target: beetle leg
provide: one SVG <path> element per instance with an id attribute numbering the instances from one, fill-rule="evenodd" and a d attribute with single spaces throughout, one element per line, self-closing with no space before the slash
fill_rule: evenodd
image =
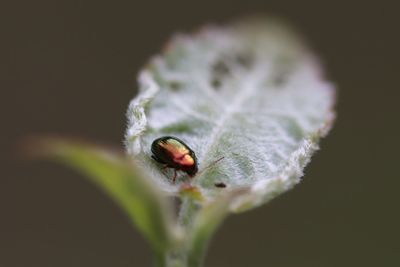
<path id="1" fill-rule="evenodd" d="M 169 167 L 168 165 L 164 165 L 161 169 L 161 171 L 166 177 L 167 175 L 167 174 L 165 170 Z"/>
<path id="2" fill-rule="evenodd" d="M 177 175 L 177 171 L 175 168 L 174 170 L 173 183 L 175 184 L 176 179 Z"/>
<path id="3" fill-rule="evenodd" d="M 164 171 L 167 167 L 168 169 L 168 165 L 166 165 L 162 167 L 161 170 Z"/>

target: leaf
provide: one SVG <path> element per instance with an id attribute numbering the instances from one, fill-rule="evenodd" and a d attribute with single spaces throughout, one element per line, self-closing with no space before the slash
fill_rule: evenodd
<path id="1" fill-rule="evenodd" d="M 47 156 L 54 157 L 81 172 L 87 175 L 90 180 L 104 191 L 123 209 L 138 228 L 149 241 L 158 254 L 162 254 L 165 250 L 169 248 L 174 236 L 175 230 L 171 221 L 172 215 L 172 210 L 169 202 L 161 191 L 157 190 L 149 181 L 138 169 L 133 162 L 124 156 L 102 148 L 78 142 L 56 139 L 42 139 L 33 143 L 36 151 Z"/>
<path id="2" fill-rule="evenodd" d="M 298 36 L 286 26 L 276 21 L 260 18 L 239 21 L 225 27 L 207 26 L 194 35 L 176 35 L 169 44 L 163 54 L 153 58 L 139 76 L 139 94 L 131 102 L 128 112 L 129 123 L 126 138 L 127 149 L 164 191 L 174 195 L 179 194 L 182 184 L 189 183 L 201 193 L 205 202 L 210 202 L 227 192 L 238 189 L 246 189 L 243 194 L 232 202 L 229 208 L 233 211 L 241 211 L 261 205 L 298 183 L 311 156 L 318 147 L 319 139 L 330 130 L 334 117 L 333 107 L 335 98 L 333 85 L 323 79 L 321 68 L 313 54 L 305 47 Z M 162 172 L 160 164 L 151 159 L 150 147 L 153 140 L 164 135 L 176 136 L 195 150 L 199 164 L 199 172 L 192 180 L 182 172 L 175 185 L 171 181 L 172 171 Z M 226 188 L 216 188 L 215 183 L 224 183 Z M 221 157 L 225 158 L 218 163 L 212 164 Z"/>

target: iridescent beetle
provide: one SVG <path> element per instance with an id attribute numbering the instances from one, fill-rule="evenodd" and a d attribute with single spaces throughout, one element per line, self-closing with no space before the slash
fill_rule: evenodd
<path id="1" fill-rule="evenodd" d="M 174 175 L 172 180 L 175 184 L 176 177 L 179 170 L 187 173 L 190 177 L 194 177 L 198 172 L 198 164 L 196 156 L 193 150 L 181 140 L 175 137 L 169 136 L 165 136 L 154 140 L 151 146 L 151 150 L 153 154 L 151 157 L 156 161 L 160 163 L 165 165 L 164 168 L 174 168 Z M 215 161 L 205 168 L 203 171 L 208 168 L 212 166 L 224 158 L 224 156 Z"/>
<path id="2" fill-rule="evenodd" d="M 156 161 L 162 164 L 165 164 L 165 168 L 169 167 L 174 169 L 174 173 L 173 182 L 175 182 L 178 170 L 185 172 L 191 177 L 195 176 L 198 171 L 198 165 L 196 156 L 193 150 L 188 147 L 183 141 L 175 137 L 169 136 L 165 136 L 154 140 L 151 146 L 151 150 L 153 154 L 151 157 Z"/>

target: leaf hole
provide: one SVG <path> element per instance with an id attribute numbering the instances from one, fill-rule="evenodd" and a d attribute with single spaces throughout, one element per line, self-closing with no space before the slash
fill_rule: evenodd
<path id="1" fill-rule="evenodd" d="M 224 76 L 229 74 L 230 72 L 229 66 L 227 65 L 225 61 L 221 60 L 217 60 L 213 65 L 212 70 L 215 75 Z"/>
<path id="2" fill-rule="evenodd" d="M 214 78 L 215 79 L 212 79 L 211 83 L 212 89 L 213 87 L 216 91 L 217 90 L 221 87 L 222 83 L 222 81 L 218 78 Z"/>
<path id="3" fill-rule="evenodd" d="M 210 83 L 213 89 L 214 88 L 216 90 L 220 89 L 223 83 L 223 79 L 228 75 L 232 72 L 231 71 L 227 63 L 222 59 L 218 59 L 212 66 L 212 73 Z"/>
<path id="4" fill-rule="evenodd" d="M 241 54 L 237 54 L 235 58 L 235 62 L 242 67 L 248 69 L 252 66 L 254 61 L 254 57 L 249 53 L 239 53 Z"/>

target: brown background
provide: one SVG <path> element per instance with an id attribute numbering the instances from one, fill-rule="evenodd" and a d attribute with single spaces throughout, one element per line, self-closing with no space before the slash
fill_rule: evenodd
<path id="1" fill-rule="evenodd" d="M 176 31 L 189 31 L 207 22 L 223 22 L 236 17 L 253 13 L 266 12 L 288 19 L 304 34 L 323 59 L 329 76 L 339 87 L 339 118 L 332 133 L 322 142 L 322 148 L 307 169 L 304 181 L 292 191 L 263 207 L 239 216 L 232 216 L 219 231 L 209 250 L 206 266 L 223 267 L 265 266 L 282 267 L 311 267 L 400 266 L 399 224 L 399 104 L 399 6 L 390 1 L 294 1 L 288 0 L 258 1 L 161 1 L 157 2 L 113 1 L 27 1 L 1 1 L 0 76 L 1 80 L 0 127 L 1 168 L 0 185 L 0 267 L 90 267 L 114 267 L 150 266 L 151 256 L 146 243 L 115 204 L 79 175 L 58 165 L 21 161 L 14 153 L 15 141 L 29 134 L 49 133 L 81 137 L 114 145 L 121 146 L 126 120 L 124 115 L 128 103 L 135 93 L 135 75 L 150 56 L 158 52 L 171 34 Z"/>

